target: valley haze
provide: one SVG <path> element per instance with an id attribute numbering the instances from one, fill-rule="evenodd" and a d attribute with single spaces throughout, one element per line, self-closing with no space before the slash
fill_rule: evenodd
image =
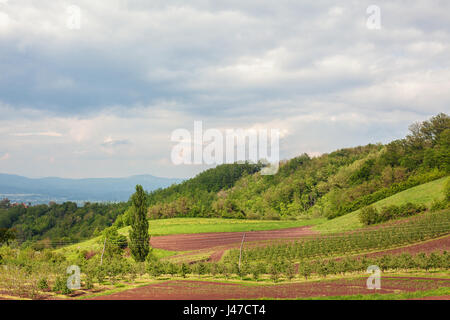
<path id="1" fill-rule="evenodd" d="M 121 178 L 95 178 L 73 179 L 53 177 L 37 178 L 29 178 L 17 175 L 7 174 L 0 174 L 0 198 L 7 198 L 13 202 L 37 204 L 47 203 L 50 201 L 61 203 L 67 201 L 72 201 L 81 204 L 84 202 L 110 202 L 127 201 L 133 192 L 136 185 L 141 184 L 148 191 L 167 187 L 175 183 L 180 183 L 183 179 L 157 177 L 152 175 L 137 175 Z"/>

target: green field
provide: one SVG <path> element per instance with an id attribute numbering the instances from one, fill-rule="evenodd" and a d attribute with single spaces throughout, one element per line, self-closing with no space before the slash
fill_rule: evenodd
<path id="1" fill-rule="evenodd" d="M 443 178 L 427 183 L 411 188 L 379 201 L 372 205 L 378 209 L 387 205 L 401 205 L 410 202 L 416 204 L 423 204 L 428 206 L 435 200 L 444 200 L 444 187 L 446 182 L 450 177 L 443 177 Z M 329 233 L 353 230 L 364 227 L 362 223 L 359 221 L 358 214 L 360 210 L 355 211 L 340 217 L 315 225 L 313 229 L 322 233 Z"/>
<path id="2" fill-rule="evenodd" d="M 190 234 L 197 233 L 220 232 L 240 232 L 249 231 L 272 230 L 304 226 L 317 224 L 326 220 L 324 219 L 286 220 L 255 220 L 233 219 L 209 218 L 172 218 L 174 219 L 150 220 L 149 223 L 149 231 L 152 236 L 168 235 L 175 234 Z M 120 230 L 119 232 L 124 232 L 128 233 L 128 227 Z"/>

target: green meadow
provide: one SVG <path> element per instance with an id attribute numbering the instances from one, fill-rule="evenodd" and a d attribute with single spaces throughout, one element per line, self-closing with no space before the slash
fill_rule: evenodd
<path id="1" fill-rule="evenodd" d="M 423 204 L 429 206 L 435 201 L 439 201 L 444 199 L 444 189 L 446 181 L 450 178 L 448 176 L 437 180 L 414 187 L 374 203 L 373 206 L 378 209 L 384 206 L 391 205 L 400 205 L 408 203 L 408 202 L 416 204 Z M 359 220 L 358 214 L 360 210 L 355 211 L 337 218 L 320 223 L 314 226 L 313 229 L 322 233 L 332 233 L 353 230 L 364 227 L 362 223 Z"/>

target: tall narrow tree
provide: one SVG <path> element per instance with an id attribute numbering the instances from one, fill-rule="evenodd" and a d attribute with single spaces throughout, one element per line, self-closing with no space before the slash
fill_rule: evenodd
<path id="1" fill-rule="evenodd" d="M 146 215 L 146 196 L 142 186 L 137 184 L 136 188 L 136 192 L 132 196 L 132 215 L 131 228 L 129 232 L 130 244 L 130 250 L 133 257 L 135 261 L 140 262 L 144 262 L 149 252 L 149 242 L 148 223 Z"/>

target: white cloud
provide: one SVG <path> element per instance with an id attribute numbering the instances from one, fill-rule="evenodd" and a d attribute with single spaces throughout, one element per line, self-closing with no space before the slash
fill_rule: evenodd
<path id="1" fill-rule="evenodd" d="M 9 153 L 6 153 L 0 157 L 0 161 L 2 161 L 10 159 L 10 157 L 11 157 Z"/>

